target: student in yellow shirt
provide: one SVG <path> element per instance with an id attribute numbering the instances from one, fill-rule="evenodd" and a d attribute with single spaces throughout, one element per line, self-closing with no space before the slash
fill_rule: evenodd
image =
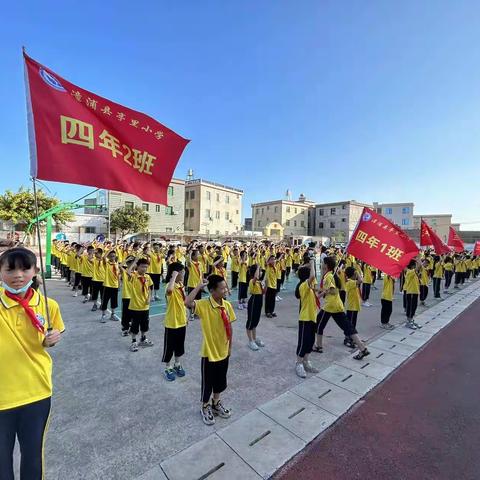
<path id="1" fill-rule="evenodd" d="M 225 300 L 228 291 L 228 287 L 224 278 L 216 274 L 208 276 L 208 282 L 198 285 L 188 296 L 185 301 L 187 308 L 193 309 L 195 314 L 199 316 L 202 330 L 201 365 L 202 378 L 201 413 L 203 422 L 207 425 L 215 424 L 215 416 L 228 419 L 231 415 L 231 411 L 223 405 L 220 399 L 220 395 L 227 387 L 227 375 L 232 342 L 232 330 L 231 323 L 237 319 L 230 303 Z M 195 300 L 197 294 L 206 285 L 211 295 L 207 299 Z M 210 402 L 213 394 L 213 403 Z"/>
<path id="2" fill-rule="evenodd" d="M 444 259 L 443 264 L 445 278 L 444 293 L 449 294 L 449 290 L 453 276 L 454 272 L 454 265 L 451 257 L 447 255 Z"/>
<path id="3" fill-rule="evenodd" d="M 332 257 L 324 257 L 325 273 L 322 286 L 319 293 L 325 299 L 325 303 L 317 316 L 317 328 L 316 343 L 312 351 L 323 353 L 322 341 L 323 343 L 323 332 L 331 316 L 337 324 L 343 331 L 345 336 L 351 338 L 359 350 L 359 353 L 352 358 L 359 360 L 370 354 L 364 343 L 360 339 L 356 330 L 346 316 L 343 304 L 339 295 L 340 282 L 337 275 L 334 273 L 336 265 L 336 260 Z"/>
<path id="4" fill-rule="evenodd" d="M 250 297 L 248 301 L 246 331 L 249 342 L 248 347 L 254 351 L 258 351 L 260 347 L 264 347 L 265 343 L 256 336 L 256 329 L 259 323 L 263 304 L 263 293 L 264 289 L 260 279 L 260 268 L 258 264 L 256 265 L 252 265 L 249 269 L 249 287 Z"/>
<path id="5" fill-rule="evenodd" d="M 286 248 L 285 251 L 285 264 L 286 268 L 285 275 L 285 279 L 288 284 L 289 281 L 289 277 L 292 269 L 293 263 L 293 257 L 292 252 L 290 248 Z"/>
<path id="6" fill-rule="evenodd" d="M 370 294 L 371 286 L 373 279 L 372 268 L 369 264 L 363 263 L 363 269 L 362 274 L 363 272 L 362 289 L 362 298 L 363 302 L 362 305 L 366 307 L 370 307 L 372 306 L 368 301 Z"/>
<path id="7" fill-rule="evenodd" d="M 231 288 L 232 290 L 237 288 L 238 284 L 239 269 L 240 263 L 239 249 L 236 247 L 232 250 L 231 257 Z"/>
<path id="8" fill-rule="evenodd" d="M 439 256 L 435 255 L 433 258 L 434 263 L 433 264 L 433 282 L 434 298 L 441 298 L 440 294 L 441 282 L 444 275 L 444 271 L 442 263 Z"/>
<path id="9" fill-rule="evenodd" d="M 109 301 L 111 311 L 110 320 L 117 321 L 120 319 L 115 315 L 115 311 L 118 307 L 118 299 L 119 279 L 121 274 L 115 251 L 111 250 L 103 260 L 103 263 L 105 271 L 105 279 L 103 285 L 104 289 L 103 290 L 101 308 L 102 312 L 101 323 L 106 323 L 106 313 Z"/>
<path id="10" fill-rule="evenodd" d="M 295 295 L 300 301 L 300 306 L 298 332 L 298 339 L 296 353 L 297 354 L 295 369 L 296 374 L 301 378 L 306 378 L 306 373 L 318 373 L 318 369 L 314 368 L 309 359 L 315 340 L 316 322 L 317 314 L 320 304 L 319 300 L 315 291 L 316 282 L 315 275 L 315 262 L 311 258 L 309 266 L 303 265 L 297 269 L 297 273 L 299 280 L 295 290 Z"/>
<path id="11" fill-rule="evenodd" d="M 22 479 L 41 479 L 45 476 L 44 453 L 44 444 L 50 411 L 52 391 L 52 359 L 46 350 L 60 341 L 64 326 L 58 305 L 53 299 L 46 299 L 33 288 L 37 273 L 36 256 L 28 249 L 22 247 L 7 250 L 0 257 L 0 272 L 4 289 L 0 295 L 0 388 L 0 478 L 9 480 L 14 478 L 13 463 L 14 440 L 18 439 L 21 454 L 20 467 Z"/>
<path id="12" fill-rule="evenodd" d="M 167 283 L 166 294 L 167 308 L 164 321 L 165 330 L 164 337 L 164 348 L 162 362 L 166 363 L 164 374 L 167 381 L 173 381 L 178 377 L 185 377 L 185 371 L 181 364 L 181 358 L 185 352 L 185 342 L 187 319 L 187 313 L 185 305 L 185 294 L 183 282 L 185 272 L 185 268 L 181 262 L 175 262 L 169 265 L 166 278 Z M 171 362 L 174 357 L 174 363 Z"/>
<path id="13" fill-rule="evenodd" d="M 121 272 L 122 300 L 121 332 L 122 336 L 126 337 L 129 336 L 129 331 L 131 323 L 131 312 L 129 308 L 129 304 L 131 299 L 131 281 L 128 271 L 129 267 L 134 263 L 135 257 L 131 256 L 127 256 L 125 260 L 121 267 Z"/>
<path id="14" fill-rule="evenodd" d="M 282 299 L 279 295 L 281 289 L 282 283 L 281 279 L 282 279 L 283 257 L 283 253 L 279 252 L 277 252 L 276 257 L 275 266 L 277 278 L 276 295 L 276 301 L 282 301 Z"/>
<path id="15" fill-rule="evenodd" d="M 240 254 L 239 267 L 239 271 L 238 302 L 238 309 L 246 309 L 247 307 L 248 290 L 247 275 L 247 252 L 243 250 Z"/>
<path id="16" fill-rule="evenodd" d="M 77 297 L 78 295 L 78 290 L 80 287 L 82 280 L 82 266 L 83 262 L 82 257 L 84 250 L 83 245 L 77 244 L 75 246 L 75 254 L 72 260 L 72 264 L 75 272 L 72 291 L 74 292 L 72 296 Z"/>
<path id="17" fill-rule="evenodd" d="M 355 330 L 356 328 L 358 314 L 361 308 L 360 306 L 361 300 L 359 289 L 362 282 L 361 278 L 358 276 L 354 267 L 347 267 L 344 272 L 346 280 L 345 282 L 346 300 L 345 304 L 347 317 Z M 357 348 L 350 337 L 345 337 L 344 341 L 344 345 L 350 348 Z"/>
<path id="18" fill-rule="evenodd" d="M 389 323 L 393 308 L 394 280 L 390 275 L 384 274 L 383 277 L 383 286 L 381 300 L 381 328 L 388 330 L 392 330 L 396 327 Z"/>
<path id="19" fill-rule="evenodd" d="M 129 276 L 130 286 L 130 297 L 129 307 L 131 318 L 130 332 L 132 339 L 130 347 L 130 352 L 138 352 L 138 346 L 145 347 L 149 347 L 153 346 L 153 342 L 148 339 L 146 335 L 149 330 L 150 289 L 153 285 L 153 282 L 148 274 L 146 274 L 149 264 L 148 260 L 144 258 L 136 258 L 127 270 Z M 140 330 L 141 336 L 140 341 L 137 345 L 137 336 Z"/>
<path id="20" fill-rule="evenodd" d="M 413 321 L 418 304 L 418 300 L 420 292 L 420 284 L 419 277 L 421 265 L 415 260 L 411 260 L 406 270 L 404 287 L 406 295 L 406 310 L 407 320 L 406 327 L 415 330 L 421 327 Z"/>
<path id="21" fill-rule="evenodd" d="M 87 303 L 91 297 L 92 281 L 94 269 L 94 254 L 95 250 L 93 246 L 89 245 L 86 250 L 87 254 L 82 257 L 82 263 L 81 267 L 82 271 L 82 294 L 84 297 L 83 303 Z"/>
<path id="22" fill-rule="evenodd" d="M 153 251 L 149 252 L 148 258 L 150 262 L 149 267 L 149 271 L 148 273 L 151 278 L 153 282 L 152 300 L 156 301 L 160 300 L 160 283 L 162 274 L 163 266 L 163 258 L 161 252 L 159 243 L 153 243 Z"/>
<path id="23" fill-rule="evenodd" d="M 270 255 L 267 262 L 266 267 L 265 279 L 266 283 L 265 306 L 265 313 L 267 318 L 277 317 L 277 315 L 274 310 L 275 310 L 275 305 L 277 290 L 277 272 L 275 266 L 275 257 L 272 255 Z"/>
<path id="24" fill-rule="evenodd" d="M 429 259 L 424 259 L 421 263 L 419 269 L 420 294 L 419 299 L 420 297 L 420 302 L 422 306 L 427 306 L 425 301 L 428 296 L 429 291 L 428 286 L 430 275 L 429 270 L 430 272 L 430 263 Z"/>
<path id="25" fill-rule="evenodd" d="M 101 298 L 103 295 L 103 283 L 105 279 L 105 266 L 103 260 L 103 249 L 98 247 L 95 251 L 94 266 L 92 281 L 92 296 L 91 298 L 93 302 L 92 311 L 96 311 L 98 307 L 97 304 L 97 300 L 100 292 Z"/>

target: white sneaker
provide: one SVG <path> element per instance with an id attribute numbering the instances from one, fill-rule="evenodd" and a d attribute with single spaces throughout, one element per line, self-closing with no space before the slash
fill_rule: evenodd
<path id="1" fill-rule="evenodd" d="M 264 347 L 265 345 L 265 344 L 262 340 L 257 338 L 255 341 L 256 345 L 259 347 Z"/>
<path id="2" fill-rule="evenodd" d="M 76 290 L 73 294 L 73 297 L 78 297 L 78 293 Z"/>
<path id="3" fill-rule="evenodd" d="M 102 315 L 100 321 L 102 323 L 106 323 L 106 315 Z"/>
<path id="4" fill-rule="evenodd" d="M 304 365 L 303 363 L 296 363 L 295 370 L 296 374 L 301 378 L 305 378 L 307 377 Z"/>
<path id="5" fill-rule="evenodd" d="M 276 296 L 276 300 L 278 301 L 282 301 L 282 298 L 278 296 Z"/>
<path id="6" fill-rule="evenodd" d="M 255 341 L 250 341 L 248 344 L 249 348 L 254 351 L 258 351 L 259 349 L 259 347 Z"/>
<path id="7" fill-rule="evenodd" d="M 362 305 L 362 306 L 366 307 L 370 307 L 372 306 L 371 304 L 367 302 L 363 302 Z"/>
<path id="8" fill-rule="evenodd" d="M 308 362 L 303 362 L 303 365 L 306 372 L 311 373 L 315 373 L 313 374 L 319 373 L 319 370 L 314 367 L 313 366 L 310 361 L 306 361 Z"/>

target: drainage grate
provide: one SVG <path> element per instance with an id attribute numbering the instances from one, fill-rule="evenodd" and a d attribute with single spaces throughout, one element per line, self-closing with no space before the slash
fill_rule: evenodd
<path id="1" fill-rule="evenodd" d="M 301 408 L 289 416 L 288 419 L 291 419 L 305 410 L 305 407 L 303 407 Z"/>
<path id="2" fill-rule="evenodd" d="M 349 375 L 340 381 L 343 382 L 344 382 L 349 379 L 354 375 L 352 374 Z"/>
<path id="3" fill-rule="evenodd" d="M 251 447 L 257 443 L 259 442 L 270 434 L 272 433 L 270 432 L 272 431 L 268 430 L 266 432 L 261 435 L 251 442 L 249 444 L 250 448 Z"/>
<path id="4" fill-rule="evenodd" d="M 225 463 L 223 462 L 213 468 L 203 475 L 197 478 L 199 479 L 196 480 L 204 480 L 206 479 L 219 470 L 224 466 L 225 466 Z"/>
<path id="5" fill-rule="evenodd" d="M 329 389 L 328 390 L 321 394 L 318 398 L 321 399 L 331 392 L 333 390 Z"/>

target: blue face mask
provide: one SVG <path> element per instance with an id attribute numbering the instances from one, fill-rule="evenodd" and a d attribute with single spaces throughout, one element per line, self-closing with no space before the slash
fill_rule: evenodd
<path id="1" fill-rule="evenodd" d="M 18 289 L 14 289 L 10 287 L 5 283 L 3 283 L 3 286 L 5 290 L 12 294 L 16 295 L 24 293 L 29 289 L 33 282 L 33 280 L 30 280 L 26 285 Z"/>

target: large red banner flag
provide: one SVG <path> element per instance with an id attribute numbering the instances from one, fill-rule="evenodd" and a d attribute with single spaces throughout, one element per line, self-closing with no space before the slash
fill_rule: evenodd
<path id="1" fill-rule="evenodd" d="M 448 245 L 453 247 L 456 252 L 462 252 L 465 250 L 464 243 L 454 228 L 450 226 L 449 229 Z"/>
<path id="2" fill-rule="evenodd" d="M 146 201 L 167 205 L 167 190 L 177 163 L 189 140 L 183 138 L 151 117 L 94 94 L 71 83 L 29 57 L 24 52 L 26 89 L 31 165 L 31 176 L 38 179 L 85 185 L 131 193 Z"/>
<path id="3" fill-rule="evenodd" d="M 426 222 L 422 220 L 421 223 L 420 246 L 433 246 L 435 251 L 438 255 L 442 255 L 451 252 L 451 250 L 440 238 L 436 233 Z"/>
<path id="4" fill-rule="evenodd" d="M 348 245 L 347 252 L 359 259 L 377 268 L 393 277 L 399 277 L 410 261 L 419 254 L 419 249 L 413 240 L 402 230 L 397 226 L 381 215 L 366 207 L 364 207 L 361 217 Z"/>
<path id="5" fill-rule="evenodd" d="M 473 251 L 473 255 L 476 256 L 480 256 L 480 242 L 478 239 L 475 243 Z"/>

